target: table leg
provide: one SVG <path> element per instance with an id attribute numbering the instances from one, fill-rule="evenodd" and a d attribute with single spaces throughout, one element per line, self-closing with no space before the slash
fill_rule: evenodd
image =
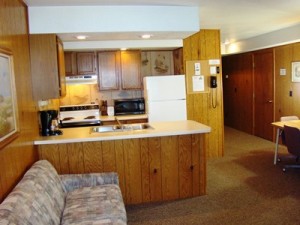
<path id="1" fill-rule="evenodd" d="M 279 138 L 280 132 L 280 128 L 277 128 L 276 137 L 275 149 L 274 156 L 274 165 L 276 165 L 278 156 L 278 148 Z"/>

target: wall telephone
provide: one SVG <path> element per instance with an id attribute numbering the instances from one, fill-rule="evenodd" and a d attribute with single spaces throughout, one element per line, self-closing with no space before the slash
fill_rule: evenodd
<path id="1" fill-rule="evenodd" d="M 217 77 L 215 76 L 210 76 L 210 87 L 213 88 L 217 88 Z"/>
<path id="2" fill-rule="evenodd" d="M 214 108 L 216 108 L 217 104 L 217 88 L 216 90 L 217 86 L 217 77 L 215 76 L 210 76 L 210 88 L 212 88 L 212 96 L 211 94 L 212 106 Z"/>

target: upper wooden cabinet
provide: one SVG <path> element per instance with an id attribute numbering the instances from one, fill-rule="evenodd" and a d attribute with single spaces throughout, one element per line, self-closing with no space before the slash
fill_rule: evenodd
<path id="1" fill-rule="evenodd" d="M 65 65 L 66 75 L 68 76 L 89 75 L 97 74 L 96 53 L 94 52 L 65 52 Z"/>
<path id="2" fill-rule="evenodd" d="M 100 91 L 103 90 L 118 90 L 119 88 L 120 67 L 120 52 L 118 51 L 113 51 L 109 52 L 98 52 L 98 61 L 99 81 L 99 87 Z"/>
<path id="3" fill-rule="evenodd" d="M 96 56 L 95 52 L 78 52 L 76 53 L 77 65 L 77 71 L 78 75 L 86 75 L 97 74 L 96 60 Z"/>
<path id="4" fill-rule="evenodd" d="M 139 51 L 122 51 L 121 54 L 121 87 L 123 90 L 136 89 L 141 89 L 142 85 L 141 80 L 141 52 Z"/>
<path id="5" fill-rule="evenodd" d="M 141 89 L 142 85 L 141 84 L 141 68 L 140 70 L 141 64 L 141 56 L 140 51 L 108 51 L 104 52 L 98 52 L 98 60 L 99 82 L 99 87 L 100 91 L 103 90 L 122 90 Z"/>
<path id="6" fill-rule="evenodd" d="M 65 61 L 65 68 L 66 76 L 73 76 L 77 75 L 77 70 L 76 57 L 76 53 L 74 52 L 66 52 L 64 53 Z"/>
<path id="7" fill-rule="evenodd" d="M 35 100 L 40 100 L 55 99 L 65 95 L 66 94 L 65 77 L 64 57 L 63 50 L 63 46 L 61 42 L 55 34 L 34 34 L 30 36 L 30 54 L 31 66 L 33 98 Z"/>

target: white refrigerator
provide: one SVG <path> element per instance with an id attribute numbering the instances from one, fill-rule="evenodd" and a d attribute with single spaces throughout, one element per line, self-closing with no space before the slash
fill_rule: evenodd
<path id="1" fill-rule="evenodd" d="M 186 94 L 185 75 L 169 75 L 167 76 L 150 76 L 144 77 L 144 93 L 146 112 L 148 115 L 148 122 L 165 121 L 174 121 L 185 120 L 187 119 L 186 102 Z"/>

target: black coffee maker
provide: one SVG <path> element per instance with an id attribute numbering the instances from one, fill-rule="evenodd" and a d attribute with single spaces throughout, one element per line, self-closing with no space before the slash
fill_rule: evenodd
<path id="1" fill-rule="evenodd" d="M 62 131 L 58 130 L 57 127 L 57 123 L 58 111 L 56 110 L 46 110 L 44 111 L 40 111 L 41 132 L 41 135 L 44 136 L 61 135 L 62 133 Z"/>

